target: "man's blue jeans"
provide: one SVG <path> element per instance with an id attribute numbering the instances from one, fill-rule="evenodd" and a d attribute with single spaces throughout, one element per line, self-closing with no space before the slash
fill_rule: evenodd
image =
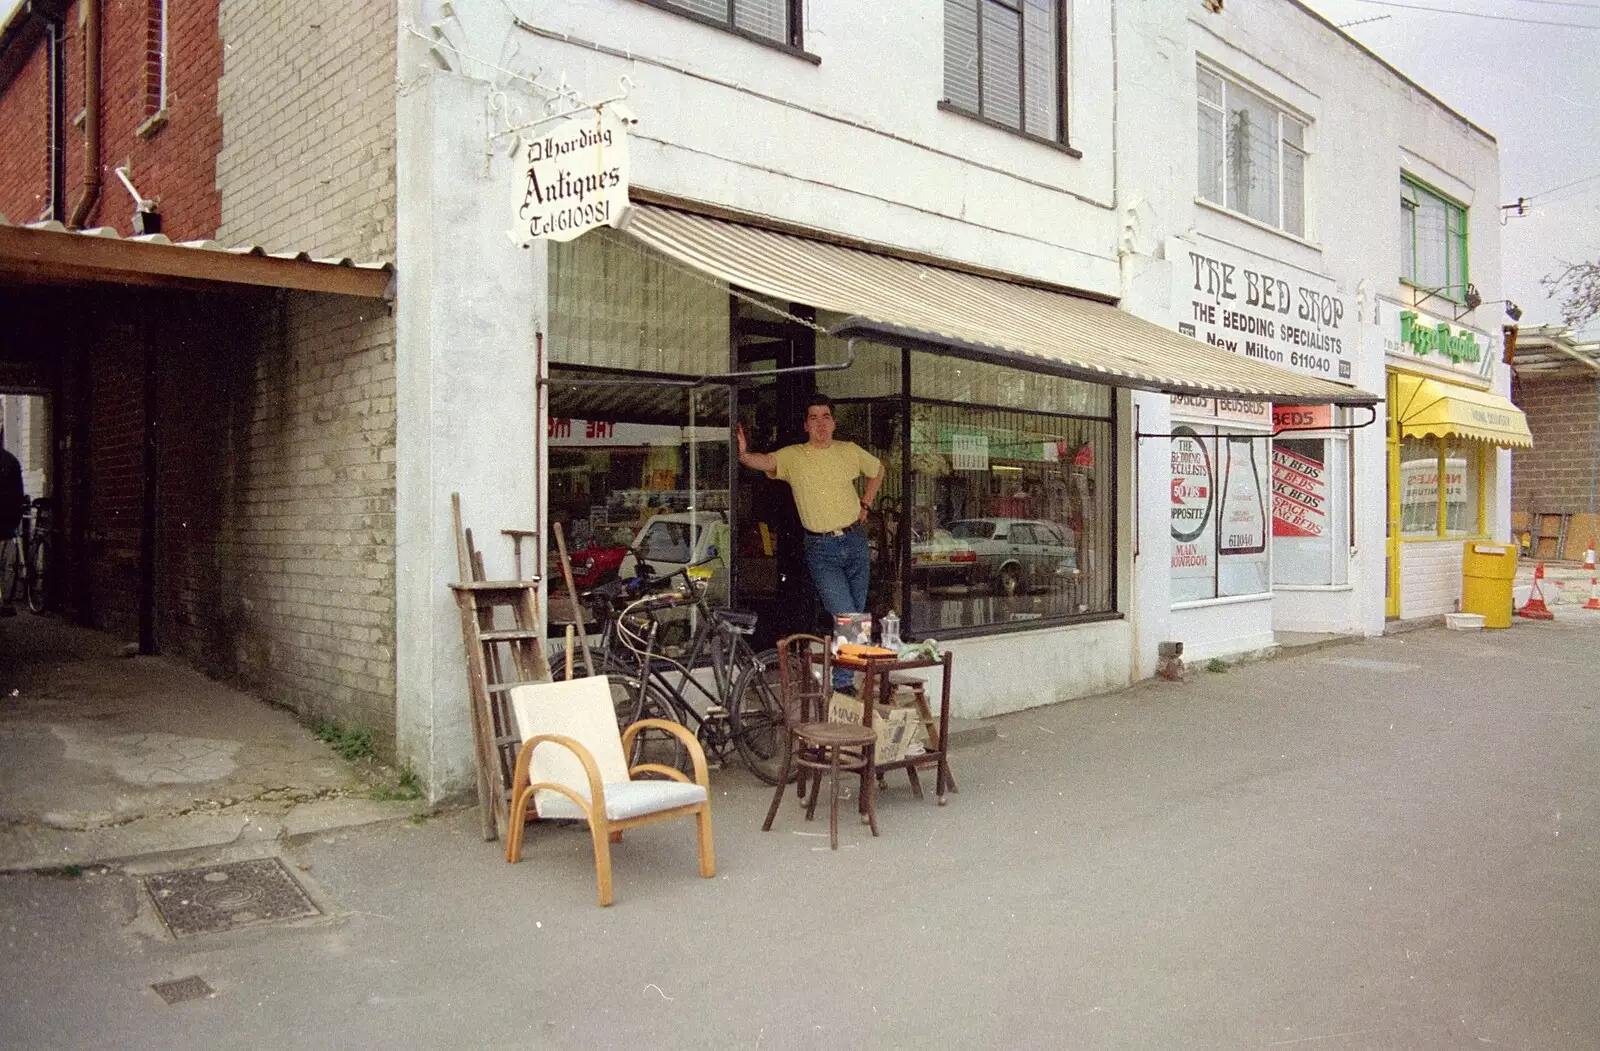
<path id="1" fill-rule="evenodd" d="M 819 536 L 807 533 L 804 537 L 804 550 L 812 579 L 824 606 L 831 615 L 865 611 L 870 570 L 868 545 L 865 530 L 858 526 L 839 537 Z M 852 673 L 836 668 L 832 676 L 835 690 L 848 688 L 853 682 Z"/>

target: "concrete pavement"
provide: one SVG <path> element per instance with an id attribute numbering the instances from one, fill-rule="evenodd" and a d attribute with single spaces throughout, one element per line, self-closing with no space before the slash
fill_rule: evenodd
<path id="1" fill-rule="evenodd" d="M 297 834 L 334 826 L 408 816 L 414 805 L 369 799 L 379 769 L 353 766 L 315 738 L 289 714 L 165 659 L 123 656 L 125 649 L 105 636 L 25 613 L 0 621 L 0 870 L 78 865 Z"/>
<path id="2" fill-rule="evenodd" d="M 176 940 L 166 933 L 139 881 L 173 858 L 62 874 L 0 876 L 1 1029 L 16 1046 L 343 1047 L 1006 1047 L 1574 1048 L 1600 1046 L 1600 795 L 1595 758 L 1600 739 L 1600 616 L 1562 609 L 1557 621 L 1476 634 L 1427 629 L 1189 677 L 998 719 L 997 740 L 956 754 L 963 791 L 945 808 L 914 801 L 899 778 L 882 797 L 880 839 L 847 822 L 838 852 L 787 803 L 772 833 L 757 830 L 768 792 L 733 770 L 716 779 L 717 878 L 696 877 L 691 824 L 635 830 L 615 852 L 617 905 L 596 908 L 587 834 L 572 827 L 536 827 L 517 867 L 478 838 L 472 812 L 233 847 L 185 859 L 184 865 L 276 853 L 326 913 L 320 918 Z M 215 994 L 169 1007 L 149 986 L 193 974 Z"/>

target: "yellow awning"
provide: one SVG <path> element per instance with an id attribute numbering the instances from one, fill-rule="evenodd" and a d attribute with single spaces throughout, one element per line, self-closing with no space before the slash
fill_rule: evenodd
<path id="1" fill-rule="evenodd" d="M 1107 385 L 1165 392 L 1300 404 L 1375 404 L 1382 397 L 1300 374 L 1191 338 L 1134 316 L 1113 305 L 1017 279 L 1009 280 L 652 204 L 637 203 L 625 229 L 628 234 L 681 263 L 751 291 L 851 316 L 831 330 L 835 335 L 919 348 Z"/>
<path id="2" fill-rule="evenodd" d="M 1402 437 L 1456 436 L 1480 440 L 1504 447 L 1531 448 L 1533 443 L 1524 413 L 1505 397 L 1491 392 L 1456 385 L 1440 380 L 1397 373 L 1396 398 L 1391 410 L 1399 422 Z"/>

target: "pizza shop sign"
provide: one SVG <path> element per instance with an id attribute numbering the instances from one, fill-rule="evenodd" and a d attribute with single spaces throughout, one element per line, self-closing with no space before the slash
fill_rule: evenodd
<path id="1" fill-rule="evenodd" d="M 522 155 L 527 168 L 522 179 L 511 231 L 514 242 L 524 247 L 537 240 L 568 241 L 598 226 L 621 226 L 628 206 L 629 184 L 628 148 L 625 122 L 603 107 L 591 118 L 565 120 L 529 140 Z"/>
<path id="2" fill-rule="evenodd" d="M 1425 364 L 1456 374 L 1486 377 L 1492 365 L 1487 338 L 1479 333 L 1413 309 L 1380 302 L 1380 311 L 1386 314 L 1385 351 L 1390 358 Z"/>

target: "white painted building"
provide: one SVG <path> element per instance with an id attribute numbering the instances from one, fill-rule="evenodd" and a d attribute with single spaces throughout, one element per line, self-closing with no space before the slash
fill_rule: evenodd
<path id="1" fill-rule="evenodd" d="M 1504 429 L 1431 419 L 1465 407 L 1509 390 L 1509 370 L 1499 365 L 1504 303 L 1500 289 L 1499 155 L 1494 138 L 1308 10 L 1288 0 L 1231 0 L 1220 13 L 1199 4 L 1118 5 L 1121 65 L 1119 184 L 1135 212 L 1135 278 L 1122 306 L 1143 316 L 1305 373 L 1387 396 L 1375 425 L 1347 431 L 1298 429 L 1367 420 L 1364 410 L 1280 412 L 1277 426 L 1297 429 L 1268 440 L 1269 422 L 1251 424 L 1205 403 L 1137 394 L 1145 430 L 1184 432 L 1173 448 L 1202 447 L 1212 460 L 1219 490 L 1230 466 L 1242 466 L 1274 491 L 1264 531 L 1252 517 L 1231 547 L 1226 493 L 1221 493 L 1210 533 L 1186 544 L 1174 523 L 1172 566 L 1145 563 L 1139 587 L 1152 598 L 1170 586 L 1170 632 L 1194 658 L 1259 648 L 1284 631 L 1379 633 L 1387 617 L 1415 618 L 1458 609 L 1463 539 L 1508 537 L 1509 528 L 1508 445 L 1527 433 L 1516 410 L 1501 398 Z M 1408 312 L 1431 334 L 1441 322 L 1476 346 L 1465 363 L 1401 344 L 1401 319 Z M 1464 480 L 1439 501 L 1431 480 L 1441 469 Z M 1420 398 L 1414 388 L 1424 377 L 1445 385 Z M 1212 431 L 1241 437 L 1206 441 Z"/>
<path id="2" fill-rule="evenodd" d="M 807 626 L 811 589 L 797 560 L 798 524 L 782 487 L 736 468 L 727 435 L 742 424 L 758 449 L 796 440 L 805 395 L 819 389 L 838 400 L 841 431 L 887 464 L 882 506 L 872 522 L 876 610 L 897 609 L 909 634 L 937 638 L 955 653 L 954 713 L 978 717 L 1113 689 L 1154 673 L 1160 641 L 1185 641 L 1191 657 L 1259 650 L 1281 630 L 1379 632 L 1384 622 L 1384 424 L 1271 439 L 1266 402 L 1305 406 L 1279 424 L 1356 424 L 1385 389 L 1385 301 L 1411 302 L 1400 273 L 1399 194 L 1404 173 L 1468 206 L 1472 274 L 1486 301 L 1498 283 L 1494 142 L 1290 0 L 1230 3 L 1220 16 L 1201 3 L 1074 5 L 1054 1 L 596 0 L 582 4 L 452 4 L 406 0 L 399 45 L 397 380 L 397 704 L 400 748 L 439 794 L 471 781 L 457 616 L 446 587 L 457 575 L 448 494 L 458 492 L 496 576 L 510 573 L 509 547 L 485 539 L 508 527 L 634 530 L 661 513 L 702 515 L 729 528 L 725 567 L 734 601 L 782 632 Z M 526 194 L 529 147 L 550 99 L 514 74 L 535 74 L 594 103 L 623 94 L 633 203 L 629 225 L 521 248 L 509 234 Z M 1239 111 L 1274 120 L 1275 201 L 1239 200 L 1225 138 L 1202 149 L 1201 128 L 1228 128 Z M 1480 482 L 1493 530 L 1504 531 L 1504 465 L 1499 456 Z M 1282 157 L 1300 158 L 1301 209 L 1283 191 Z M 784 368 L 806 370 L 732 385 L 693 379 Z M 1273 462 L 1300 502 L 1273 514 Z M 1228 282 L 1256 281 L 1254 308 L 1233 307 Z M 1452 541 L 1414 545 L 1418 577 Z M 1208 338 L 1254 343 L 1255 355 L 1207 346 Z M 691 434 L 679 444 L 618 436 Z"/>

